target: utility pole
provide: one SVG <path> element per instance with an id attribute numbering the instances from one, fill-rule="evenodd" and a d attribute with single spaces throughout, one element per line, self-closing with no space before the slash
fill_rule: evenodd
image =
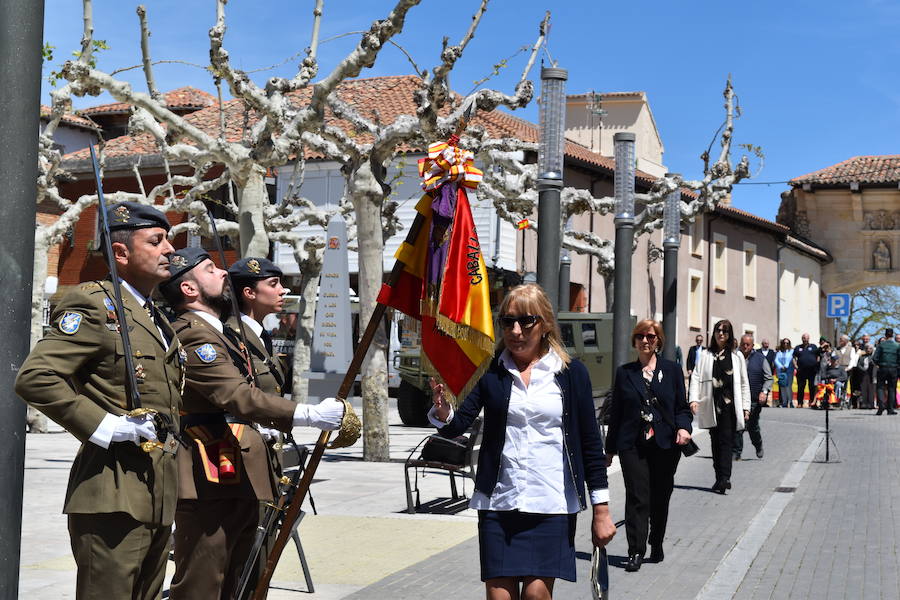
<path id="1" fill-rule="evenodd" d="M 564 69 L 552 67 L 541 69 L 540 132 L 538 162 L 538 247 L 537 272 L 538 282 L 550 300 L 555 312 L 559 309 L 561 226 L 560 196 L 563 185 L 565 114 L 565 84 L 568 72 Z"/>
<path id="2" fill-rule="evenodd" d="M 44 2 L 31 0 L 1 0 L 0 5 L 0 89 L 4 90 L 0 107 L 0 137 L 8 147 L 0 155 L 0 179 L 3 183 L 5 196 L 0 205 L 0 287 L 7 295 L 0 304 L 0 320 L 4 325 L 4 334 L 0 338 L 0 443 L 3 448 L 0 459 L 3 482 L 0 486 L 0 526 L 0 600 L 18 599 L 25 447 L 26 405 L 14 395 L 14 381 L 20 366 L 29 352 L 36 201 L 40 91 Z"/>
<path id="3" fill-rule="evenodd" d="M 614 177 L 615 209 L 615 259 L 613 321 L 613 366 L 614 370 L 628 361 L 631 329 L 630 301 L 631 297 L 631 274 L 634 231 L 635 155 L 635 133 L 621 132 L 614 134 L 615 173 Z"/>
<path id="4" fill-rule="evenodd" d="M 668 194 L 665 200 L 663 219 L 664 278 L 663 285 L 663 328 L 665 336 L 665 343 L 663 349 L 663 357 L 674 362 L 676 358 L 677 332 L 677 286 L 678 256 L 681 232 L 680 189 L 676 189 Z M 676 174 L 667 173 L 666 178 Z"/>

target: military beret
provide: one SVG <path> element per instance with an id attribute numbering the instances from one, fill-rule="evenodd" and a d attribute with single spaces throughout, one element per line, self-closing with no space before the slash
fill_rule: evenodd
<path id="1" fill-rule="evenodd" d="M 247 257 L 237 261 L 228 268 L 229 276 L 233 279 L 245 280 L 250 279 L 266 279 L 270 277 L 281 277 L 283 274 L 281 269 L 271 261 L 265 258 L 259 258 Z"/>
<path id="2" fill-rule="evenodd" d="M 170 279 L 165 282 L 167 285 L 173 283 L 186 273 L 210 257 L 207 251 L 202 248 L 196 247 L 189 247 L 175 251 L 169 258 L 169 267 Z"/>
<path id="3" fill-rule="evenodd" d="M 171 227 L 165 215 L 154 207 L 129 201 L 125 201 L 109 206 L 107 212 L 110 231 L 147 228 L 152 227 L 160 227 L 168 231 Z"/>

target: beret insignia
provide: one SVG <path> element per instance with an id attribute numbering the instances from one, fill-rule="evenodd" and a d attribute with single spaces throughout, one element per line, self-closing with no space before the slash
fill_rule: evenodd
<path id="1" fill-rule="evenodd" d="M 117 222 L 122 223 L 127 223 L 130 218 L 130 213 L 127 207 L 122 204 L 113 211 L 113 217 Z"/>
<path id="2" fill-rule="evenodd" d="M 259 274 L 261 270 L 260 263 L 256 259 L 252 259 L 247 263 L 247 267 L 250 272 L 254 274 Z"/>
<path id="3" fill-rule="evenodd" d="M 215 349 L 211 344 L 208 343 L 201 346 L 195 350 L 196 353 L 202 362 L 210 363 L 216 359 L 217 353 Z"/>
<path id="4" fill-rule="evenodd" d="M 61 331 L 66 334 L 71 335 L 75 334 L 78 330 L 84 316 L 76 312 L 66 312 L 60 320 L 58 326 Z"/>
<path id="5" fill-rule="evenodd" d="M 180 268 L 187 266 L 187 262 L 186 257 L 176 254 L 171 257 L 170 261 L 173 266 Z"/>

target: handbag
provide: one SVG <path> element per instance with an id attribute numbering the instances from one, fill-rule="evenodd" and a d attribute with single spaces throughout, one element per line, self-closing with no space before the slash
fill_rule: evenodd
<path id="1" fill-rule="evenodd" d="M 680 445 L 676 444 L 683 456 L 688 457 L 692 456 L 699 451 L 699 446 L 691 438 L 686 444 Z M 678 428 L 666 412 L 661 408 L 655 395 L 651 395 L 650 401 L 657 409 L 660 413 L 664 421 L 677 433 Z"/>
<path id="2" fill-rule="evenodd" d="M 438 462 L 453 465 L 462 466 L 465 462 L 465 457 L 468 440 L 468 436 L 461 436 L 454 438 L 446 438 L 436 434 L 428 437 L 423 445 L 421 453 L 421 459 L 430 462 Z"/>

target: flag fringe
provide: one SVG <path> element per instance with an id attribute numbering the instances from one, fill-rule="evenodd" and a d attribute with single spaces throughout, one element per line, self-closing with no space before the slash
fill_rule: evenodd
<path id="1" fill-rule="evenodd" d="M 492 355 L 483 361 L 478 367 L 457 396 L 450 391 L 449 386 L 443 379 L 424 351 L 420 353 L 421 368 L 429 375 L 432 376 L 440 383 L 444 384 L 446 397 L 454 409 L 458 409 L 463 400 L 465 399 L 488 369 L 492 361 Z"/>

